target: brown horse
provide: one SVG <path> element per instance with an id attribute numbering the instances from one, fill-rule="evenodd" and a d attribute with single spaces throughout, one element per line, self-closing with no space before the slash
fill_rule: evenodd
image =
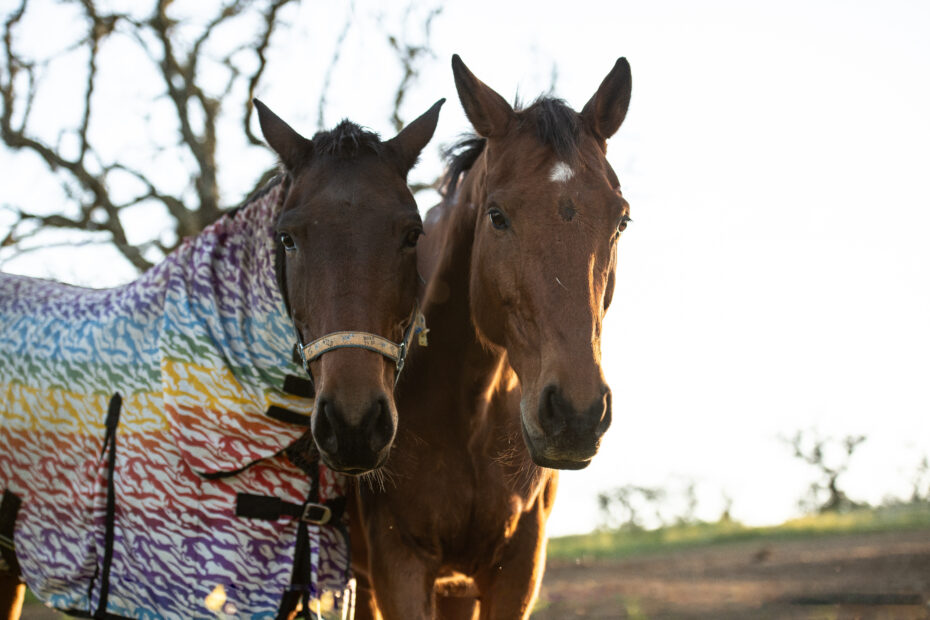
<path id="1" fill-rule="evenodd" d="M 255 102 L 265 139 L 282 160 L 284 179 L 240 207 L 237 217 L 248 224 L 235 241 L 215 232 L 217 255 L 223 255 L 223 247 L 242 242 L 246 248 L 268 248 L 268 257 L 219 266 L 214 284 L 235 300 L 238 288 L 255 282 L 254 291 L 273 291 L 279 286 L 289 317 L 280 312 L 263 315 L 244 301 L 220 334 L 237 329 L 236 317 L 250 321 L 252 332 L 294 333 L 298 351 L 315 385 L 297 382 L 303 397 L 316 388 L 316 404 L 311 426 L 324 462 L 335 470 L 358 473 L 378 466 L 388 453 L 395 434 L 396 418 L 393 390 L 403 359 L 398 359 L 398 345 L 409 339 L 416 316 L 418 281 L 415 249 L 423 226 L 406 178 L 435 129 L 442 100 L 387 142 L 345 120 L 332 131 L 318 133 L 312 140 L 302 137 L 260 102 Z M 25 588 L 14 575 L 0 573 L 0 617 L 19 618 Z M 65 289 L 69 295 L 81 296 L 82 290 L 0 274 L 0 290 Z M 0 514 L 0 571 L 17 564 L 12 548 L 13 523 L 4 523 Z M 15 490 L 27 505 L 31 496 L 16 476 L 11 482 L 0 477 L 0 491 Z M 23 315 L 22 307 L 32 301 L 0 297 L 0 312 L 9 311 Z M 228 515 L 208 515 L 212 523 L 236 519 L 232 496 Z M 21 379 L 0 372 L 0 393 L 11 394 L 3 384 Z M 281 368 L 290 363 L 292 351 L 286 347 L 272 353 L 281 355 Z M 151 281 L 144 276 L 123 290 L 137 292 Z M 3 402 L 2 406 L 25 418 L 29 413 L 15 409 L 20 405 Z M 239 265 L 267 266 L 274 262 L 275 270 L 256 269 L 254 273 Z M 91 386 L 94 390 L 115 391 L 120 385 Z M 336 344 L 325 337 L 337 331 L 343 338 Z M 295 435 L 280 439 L 286 445 L 303 431 L 297 426 Z M 112 288 L 114 299 L 131 297 Z M 251 403 L 249 393 L 238 395 L 242 403 Z M 23 549 L 18 538 L 22 528 L 16 527 L 16 549 Z M 94 462 L 99 458 L 99 444 L 89 458 Z M 104 299 L 108 292 L 85 292 Z M 70 331 L 61 321 L 53 329 Z M 253 561 L 267 563 L 265 556 L 256 556 Z M 94 364 L 104 353 L 95 351 Z M 287 458 L 281 453 L 268 458 Z M 253 239 L 267 233 L 268 239 Z M 212 395 L 201 394 L 202 402 Z"/>
<path id="2" fill-rule="evenodd" d="M 430 348 L 417 351 L 396 393 L 401 422 L 394 450 L 383 469 L 384 489 L 358 484 L 356 520 L 361 522 L 364 536 L 355 535 L 353 563 L 360 583 L 360 617 L 381 613 L 387 619 L 466 617 L 512 619 L 528 617 L 544 571 L 545 525 L 555 497 L 558 469 L 581 469 L 590 463 L 611 420 L 611 397 L 600 367 L 600 327 L 613 293 L 618 238 L 631 219 L 616 176 L 605 158 L 606 140 L 618 130 L 627 112 L 631 89 L 630 64 L 620 58 L 580 114 L 555 99 L 541 98 L 525 109 L 515 111 L 501 96 L 477 79 L 455 55 L 452 64 L 457 90 L 466 114 L 480 137 L 463 142 L 449 164 L 444 201 L 427 214 L 425 239 L 418 252 L 421 272 L 429 278 L 423 306 L 431 329 Z"/>
<path id="3" fill-rule="evenodd" d="M 392 389 L 403 361 L 381 353 L 379 337 L 400 345 L 413 327 L 418 285 L 415 250 L 423 228 L 416 204 L 405 178 L 434 132 L 444 98 L 388 142 L 350 123 L 308 141 L 259 103 L 260 125 L 269 144 L 280 156 L 292 180 L 277 229 L 284 245 L 284 287 L 299 340 L 306 348 L 305 365 L 311 377 L 319 378 L 312 432 L 325 464 L 337 471 L 355 474 L 366 473 L 385 462 L 398 425 Z M 361 336 L 344 346 L 320 341 L 327 334 L 356 332 Z"/>

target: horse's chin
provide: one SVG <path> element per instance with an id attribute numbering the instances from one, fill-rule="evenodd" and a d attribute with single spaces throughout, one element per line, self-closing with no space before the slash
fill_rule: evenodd
<path id="1" fill-rule="evenodd" d="M 528 430 L 526 425 L 521 415 L 521 427 L 524 440 L 533 462 L 538 466 L 552 469 L 565 470 L 579 470 L 584 469 L 591 463 L 599 448 L 599 441 L 595 441 L 592 447 L 575 448 L 569 449 L 562 447 L 555 449 L 545 437 L 540 440 L 534 439 Z"/>
<path id="2" fill-rule="evenodd" d="M 570 460 L 557 460 L 549 459 L 543 456 L 535 454 L 531 451 L 531 457 L 534 463 L 538 466 L 551 469 L 566 470 L 579 470 L 587 468 L 593 459 L 589 459 L 580 461 Z"/>
<path id="3" fill-rule="evenodd" d="M 387 459 L 389 451 L 385 450 L 370 461 L 346 463 L 325 453 L 321 452 L 321 460 L 326 467 L 335 472 L 355 477 L 360 477 L 377 472 L 383 466 Z"/>

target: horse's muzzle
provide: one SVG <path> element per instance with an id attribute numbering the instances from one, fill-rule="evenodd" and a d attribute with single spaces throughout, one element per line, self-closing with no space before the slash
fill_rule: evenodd
<path id="1" fill-rule="evenodd" d="M 582 469 L 588 466 L 600 447 L 601 438 L 611 423 L 611 394 L 608 386 L 603 386 L 600 396 L 584 410 L 578 411 L 565 397 L 557 385 L 549 384 L 542 392 L 539 399 L 535 423 L 528 425 L 522 415 L 521 422 L 524 438 L 533 460 L 537 465 L 555 469 Z"/>
<path id="2" fill-rule="evenodd" d="M 350 411 L 322 393 L 317 402 L 315 413 L 312 418 L 312 432 L 324 462 L 329 468 L 347 474 L 360 475 L 380 467 L 386 460 L 396 432 L 396 414 L 389 399 L 382 395 L 361 408 L 361 415 L 349 416 Z"/>

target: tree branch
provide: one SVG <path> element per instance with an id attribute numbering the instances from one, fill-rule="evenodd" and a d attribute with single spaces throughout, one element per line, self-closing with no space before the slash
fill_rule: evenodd
<path id="1" fill-rule="evenodd" d="M 270 45 L 272 36 L 278 24 L 278 14 L 281 9 L 296 0 L 274 0 L 263 15 L 263 27 L 254 50 L 258 63 L 257 67 L 248 80 L 246 100 L 244 106 L 243 126 L 245 134 L 250 144 L 263 147 L 264 142 L 252 133 L 250 122 L 253 106 L 252 102 L 259 82 L 266 68 L 267 61 L 266 53 Z"/>

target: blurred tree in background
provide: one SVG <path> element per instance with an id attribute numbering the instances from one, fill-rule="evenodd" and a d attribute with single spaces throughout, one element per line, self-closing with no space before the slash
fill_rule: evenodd
<path id="1" fill-rule="evenodd" d="M 792 436 L 784 440 L 791 448 L 795 457 L 802 460 L 817 471 L 818 479 L 812 482 L 807 493 L 799 502 L 800 508 L 806 513 L 842 512 L 866 506 L 853 500 L 839 487 L 839 479 L 848 469 L 855 451 L 867 438 L 863 435 L 849 435 L 840 439 L 824 437 L 813 431 L 808 432 L 798 431 Z"/>
<path id="2" fill-rule="evenodd" d="M 272 176 L 267 164 L 255 166 L 253 179 L 224 178 L 220 158 L 230 152 L 247 159 L 252 151 L 263 150 L 263 141 L 251 130 L 252 101 L 267 77 L 275 46 L 297 17 L 299 0 L 154 0 L 150 3 L 91 0 L 24 0 L 3 15 L 0 60 L 0 135 L 7 155 L 32 159 L 39 172 L 35 188 L 55 186 L 63 198 L 50 205 L 33 193 L 17 201 L 4 194 L 0 224 L 0 262 L 55 243 L 48 230 L 71 231 L 60 245 L 111 244 L 138 271 L 145 270 L 176 248 L 184 237 L 196 234 Z M 312 8 L 342 12 L 339 22 L 327 15 L 336 38 L 322 42 L 315 58 L 329 63 L 317 88 L 317 126 L 322 129 L 330 86 L 348 33 L 364 20 L 380 34 L 380 41 L 370 41 L 377 62 L 400 72 L 395 90 L 384 95 L 393 127 L 402 127 L 401 107 L 425 60 L 430 59 L 429 30 L 440 9 L 419 7 L 412 1 L 396 19 L 386 20 L 383 13 L 359 13 L 352 2 Z M 276 57 L 295 81 L 306 80 L 300 59 Z M 127 220 L 157 222 L 130 234 Z"/>

